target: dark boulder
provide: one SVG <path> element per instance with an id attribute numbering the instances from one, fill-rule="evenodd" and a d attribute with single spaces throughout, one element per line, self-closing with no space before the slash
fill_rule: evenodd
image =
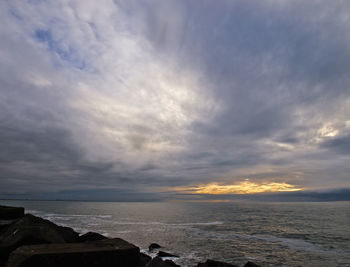
<path id="1" fill-rule="evenodd" d="M 181 267 L 181 266 L 168 259 L 164 261 L 165 263 L 166 265 L 167 263 L 167 267 L 168 266 L 171 267 L 169 266 L 176 267 Z"/>
<path id="2" fill-rule="evenodd" d="M 24 216 L 24 208 L 22 207 L 1 206 L 0 206 L 0 220 L 12 220 L 20 218 Z"/>
<path id="3" fill-rule="evenodd" d="M 0 236 L 2 232 L 6 231 L 6 229 L 16 220 L 0 220 Z"/>
<path id="4" fill-rule="evenodd" d="M 162 257 L 179 257 L 179 256 L 168 253 L 163 251 L 159 251 L 157 255 L 157 256 Z"/>
<path id="5" fill-rule="evenodd" d="M 150 258 L 150 256 L 143 253 L 140 253 L 139 258 L 139 266 L 143 267 L 148 265 L 151 262 L 152 258 L 151 256 Z"/>
<path id="6" fill-rule="evenodd" d="M 70 243 L 77 242 L 79 237 L 79 234 L 75 232 L 72 228 L 69 227 L 59 226 L 52 222 L 36 216 L 30 214 L 26 214 L 24 217 L 18 220 L 14 223 L 8 228 L 8 231 L 14 230 L 21 231 L 19 230 L 30 228 L 28 229 L 36 228 L 46 230 L 44 229 L 49 228 L 57 232 L 63 238 L 64 242 Z"/>
<path id="7" fill-rule="evenodd" d="M 98 233 L 94 232 L 89 232 L 84 234 L 80 236 L 79 235 L 78 242 L 97 241 L 107 239 L 108 239 L 108 238 Z"/>
<path id="8" fill-rule="evenodd" d="M 22 246 L 12 252 L 9 258 L 7 267 L 63 267 L 98 267 L 102 266 L 107 267 L 139 267 L 139 248 L 121 239 L 116 238 L 101 241 L 82 243 L 71 243 L 49 244 Z"/>
<path id="9" fill-rule="evenodd" d="M 25 245 L 29 245 L 51 243 L 70 243 L 77 242 L 79 235 L 72 229 L 68 227 L 62 227 L 55 224 L 47 220 L 34 216 L 30 214 L 26 214 L 24 217 L 16 221 L 9 226 L 1 232 L 0 239 L 0 259 L 6 259 L 11 252 L 20 246 Z"/>
<path id="10" fill-rule="evenodd" d="M 238 267 L 240 266 L 230 264 L 228 263 L 212 260 L 208 259 L 205 263 L 199 263 L 198 262 L 197 267 Z"/>
<path id="11" fill-rule="evenodd" d="M 163 261 L 160 257 L 156 256 L 158 257 L 153 258 L 151 262 L 149 263 L 147 267 L 180 267 L 180 265 L 178 265 L 172 261 L 171 260 L 167 260 Z"/>
<path id="12" fill-rule="evenodd" d="M 248 261 L 244 266 L 245 267 L 260 267 L 260 265 L 258 265 L 252 262 Z"/>
<path id="13" fill-rule="evenodd" d="M 153 243 L 149 245 L 149 251 L 152 251 L 154 249 L 158 249 L 162 247 L 160 245 L 156 243 Z"/>
<path id="14" fill-rule="evenodd" d="M 72 229 L 73 228 L 61 226 L 55 225 L 55 226 L 65 241 L 65 242 L 70 243 L 80 242 L 79 241 L 79 234 Z"/>

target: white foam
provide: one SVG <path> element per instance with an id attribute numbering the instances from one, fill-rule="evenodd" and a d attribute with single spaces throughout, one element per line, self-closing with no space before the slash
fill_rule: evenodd
<path id="1" fill-rule="evenodd" d="M 217 221 L 211 222 L 207 222 L 189 223 L 171 223 L 153 222 L 142 222 L 124 221 L 113 221 L 113 224 L 122 225 L 153 225 L 172 226 L 188 226 L 207 225 L 219 225 L 223 224 L 223 222 Z"/>
<path id="2" fill-rule="evenodd" d="M 126 231 L 116 231 L 113 233 L 122 234 L 130 233 L 133 231 L 128 230 L 124 230 Z"/>
<path id="3" fill-rule="evenodd" d="M 288 246 L 289 247 L 296 250 L 300 250 L 318 252 L 324 252 L 324 251 L 319 245 L 313 244 L 303 240 L 299 239 L 284 238 L 272 236 L 263 236 L 255 235 L 251 236 L 256 239 L 263 240 L 270 242 L 278 242 Z"/>
<path id="4" fill-rule="evenodd" d="M 49 215 L 59 217 L 65 218 L 65 217 L 67 218 L 84 217 L 91 218 L 89 217 L 98 218 L 112 218 L 112 215 L 102 215 L 86 214 L 80 214 L 76 215 L 70 214 L 46 214 Z"/>
<path id="5" fill-rule="evenodd" d="M 39 214 L 45 217 L 56 217 L 60 219 L 71 218 L 72 218 L 79 217 L 77 218 L 83 217 L 92 218 L 90 217 L 97 218 L 112 218 L 112 215 L 93 214 L 69 214 L 53 213 L 49 213 L 41 211 L 33 210 L 27 210 L 27 213 L 31 213 L 35 215 L 39 215 Z"/>

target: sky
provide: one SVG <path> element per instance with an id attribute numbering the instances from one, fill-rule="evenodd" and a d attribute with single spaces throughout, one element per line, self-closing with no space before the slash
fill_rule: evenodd
<path id="1" fill-rule="evenodd" d="M 350 2 L 346 0 L 218 0 L 214 1 L 204 0 L 103 0 L 99 1 L 79 0 L 3 0 L 0 6 L 0 197 L 58 198 L 135 200 L 210 199 L 238 195 L 255 194 L 304 195 L 308 192 L 343 192 L 350 187 Z"/>

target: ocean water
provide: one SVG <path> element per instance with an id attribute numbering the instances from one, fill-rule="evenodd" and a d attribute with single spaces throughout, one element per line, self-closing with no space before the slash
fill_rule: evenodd
<path id="1" fill-rule="evenodd" d="M 241 202 L 219 203 L 132 203 L 98 202 L 40 201 L 0 201 L 4 205 L 24 206 L 27 212 L 53 221 L 58 224 L 71 227 L 82 234 L 88 231 L 95 231 L 111 237 L 120 237 L 138 246 L 146 253 L 149 244 L 155 242 L 163 246 L 163 250 L 182 256 L 174 262 L 184 266 L 192 266 L 209 258 L 228 262 L 242 266 L 249 260 L 265 266 L 350 266 L 350 202 L 308 203 L 253 203 Z"/>

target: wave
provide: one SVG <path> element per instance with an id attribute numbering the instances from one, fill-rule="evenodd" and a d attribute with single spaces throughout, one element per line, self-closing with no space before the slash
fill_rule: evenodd
<path id="1" fill-rule="evenodd" d="M 78 218 L 82 217 L 86 217 L 103 218 L 112 218 L 112 215 L 91 214 L 69 214 L 51 213 L 46 213 L 41 211 L 33 210 L 27 210 L 26 214 L 27 213 L 31 213 L 35 215 L 39 215 L 44 217 L 48 217 L 65 218 L 73 218 L 78 217 Z"/>
<path id="2" fill-rule="evenodd" d="M 305 241 L 301 239 L 287 238 L 272 236 L 252 235 L 252 238 L 269 242 L 277 242 L 287 246 L 295 250 L 309 251 L 316 252 L 322 252 L 320 253 L 327 252 L 319 245 L 315 244 Z"/>
<path id="3" fill-rule="evenodd" d="M 50 220 L 60 220 L 67 221 L 74 218 L 82 218 L 96 219 L 94 218 L 101 219 L 110 219 L 114 216 L 110 215 L 102 215 L 96 214 L 98 215 L 90 214 L 70 214 L 50 213 L 46 213 L 41 211 L 33 210 L 28 210 L 28 213 L 32 213 L 32 214 L 40 216 Z M 204 225 L 202 226 L 211 225 L 220 225 L 224 223 L 222 221 L 204 222 L 200 222 L 178 223 L 170 223 L 158 222 L 136 221 L 114 221 L 110 220 L 109 223 L 116 225 L 152 225 L 175 226 L 199 226 Z"/>
<path id="4" fill-rule="evenodd" d="M 287 246 L 292 249 L 297 250 L 307 251 L 311 252 L 324 254 L 324 253 L 336 255 L 349 254 L 350 252 L 350 251 L 345 249 L 325 248 L 322 245 L 311 243 L 301 239 L 287 238 L 271 236 L 255 236 L 256 239 L 265 240 L 269 242 L 277 242 L 282 243 L 282 244 Z"/>
<path id="5" fill-rule="evenodd" d="M 113 221 L 113 224 L 122 225 L 155 225 L 174 226 L 194 226 L 199 225 L 197 226 L 204 225 L 220 225 L 224 223 L 220 221 L 208 222 L 204 222 L 186 223 L 172 223 L 154 222 L 143 222 L 125 221 Z"/>
<path id="6" fill-rule="evenodd" d="M 290 238 L 280 237 L 269 235 L 259 235 L 239 234 L 234 233 L 226 234 L 215 232 L 210 232 L 199 230 L 197 230 L 201 233 L 196 233 L 200 236 L 206 236 L 203 238 L 209 238 L 215 240 L 251 240 L 267 242 L 278 243 L 291 249 L 298 251 L 307 251 L 320 254 L 324 254 L 324 253 L 337 255 L 350 253 L 350 251 L 341 249 L 331 249 L 322 247 L 322 245 L 311 243 L 301 239 Z"/>

